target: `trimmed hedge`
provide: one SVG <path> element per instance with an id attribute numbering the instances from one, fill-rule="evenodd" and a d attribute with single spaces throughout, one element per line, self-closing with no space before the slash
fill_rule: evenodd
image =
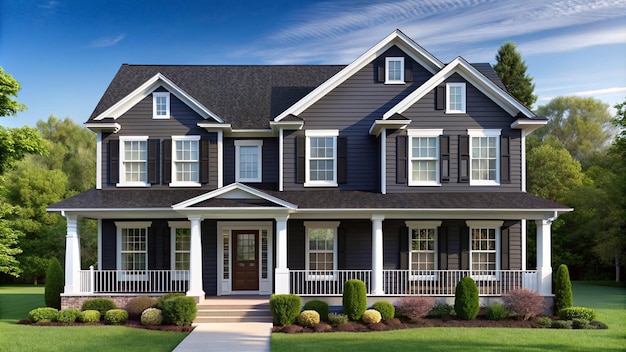
<path id="1" fill-rule="evenodd" d="M 593 309 L 585 307 L 568 307 L 570 308 L 565 308 L 558 311 L 558 315 L 560 319 L 565 320 L 584 319 L 589 322 L 595 319 L 596 317 L 595 311 Z"/>
<path id="2" fill-rule="evenodd" d="M 554 305 L 555 311 L 558 312 L 562 309 L 572 307 L 573 305 L 573 298 L 570 278 L 568 268 L 565 264 L 561 264 L 558 268 L 554 276 L 554 290 L 555 288 Z"/>
<path id="3" fill-rule="evenodd" d="M 172 292 L 164 295 L 158 298 L 155 307 L 162 310 L 163 308 L 163 302 L 172 298 L 178 297 L 182 297 L 186 296 L 186 294 L 181 292 Z"/>
<path id="4" fill-rule="evenodd" d="M 58 322 L 65 323 L 72 323 L 76 321 L 81 315 L 81 311 L 75 308 L 69 308 L 59 311 L 59 313 L 57 319 Z"/>
<path id="5" fill-rule="evenodd" d="M 101 318 L 101 314 L 99 311 L 95 310 L 86 310 L 81 312 L 81 314 L 78 318 L 79 321 L 85 323 L 99 322 Z"/>
<path id="6" fill-rule="evenodd" d="M 301 297 L 293 294 L 273 294 L 270 298 L 270 308 L 273 318 L 273 323 L 280 326 L 291 325 L 295 322 L 302 307 L 302 301 Z"/>
<path id="7" fill-rule="evenodd" d="M 375 302 L 372 306 L 372 309 L 374 309 L 381 313 L 382 319 L 387 319 L 394 318 L 395 316 L 395 307 L 390 302 L 384 301 L 377 301 L 379 302 Z"/>
<path id="8" fill-rule="evenodd" d="M 48 307 L 43 308 L 37 308 L 30 311 L 28 315 L 28 318 L 31 323 L 46 322 L 52 322 L 56 321 L 59 313 L 56 308 Z"/>
<path id="9" fill-rule="evenodd" d="M 455 291 L 455 302 L 454 306 L 457 317 L 464 320 L 472 320 L 476 318 L 480 310 L 478 290 L 475 281 L 470 277 L 468 276 L 461 279 L 457 285 Z"/>
<path id="10" fill-rule="evenodd" d="M 328 321 L 328 315 L 330 310 L 329 307 L 328 303 L 325 302 L 320 300 L 311 300 L 313 301 L 309 301 L 304 304 L 304 310 L 312 310 L 316 311 L 319 315 L 321 320 L 324 321 Z"/>
<path id="11" fill-rule="evenodd" d="M 366 285 L 362 280 L 352 279 L 345 282 L 342 302 L 344 313 L 348 316 L 350 320 L 356 321 L 360 320 L 367 307 Z"/>
<path id="12" fill-rule="evenodd" d="M 99 311 L 102 317 L 109 310 L 118 308 L 114 302 L 110 299 L 106 298 L 92 298 L 94 299 L 89 299 L 84 302 L 81 308 L 82 311 L 89 310 L 95 310 Z"/>
<path id="13" fill-rule="evenodd" d="M 122 309 L 111 309 L 106 312 L 104 316 L 104 320 L 109 324 L 114 325 L 121 325 L 125 324 L 129 317 L 128 312 Z"/>
<path id="14" fill-rule="evenodd" d="M 54 258 L 50 260 L 48 267 L 46 271 L 45 290 L 44 296 L 46 305 L 53 308 L 61 309 L 61 294 L 64 289 L 64 275 L 62 267 L 58 259 Z"/>
<path id="15" fill-rule="evenodd" d="M 179 326 L 189 326 L 197 316 L 197 305 L 194 297 L 186 296 L 177 296 L 172 298 L 164 300 L 162 303 L 162 312 L 165 323 L 172 324 Z"/>

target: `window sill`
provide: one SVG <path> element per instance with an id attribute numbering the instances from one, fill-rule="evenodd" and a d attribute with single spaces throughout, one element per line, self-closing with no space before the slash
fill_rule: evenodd
<path id="1" fill-rule="evenodd" d="M 135 183 L 118 183 L 117 182 L 116 187 L 124 188 L 122 187 L 140 187 L 147 188 L 151 186 L 149 183 L 137 182 L 133 182 Z"/>
<path id="2" fill-rule="evenodd" d="M 500 183 L 493 181 L 471 181 L 470 179 L 470 186 L 500 186 Z"/>
<path id="3" fill-rule="evenodd" d="M 403 85 L 407 83 L 404 81 L 385 81 L 384 84 L 389 85 Z"/>
<path id="4" fill-rule="evenodd" d="M 170 182 L 169 187 L 201 187 L 201 183 L 193 182 L 176 182 L 175 183 L 171 183 Z"/>
<path id="5" fill-rule="evenodd" d="M 448 114 L 465 114 L 466 112 L 466 110 L 446 110 L 445 113 Z"/>
<path id="6" fill-rule="evenodd" d="M 236 182 L 247 183 L 261 183 L 262 181 L 262 179 L 236 179 Z"/>
<path id="7" fill-rule="evenodd" d="M 152 119 L 164 120 L 168 120 L 170 119 L 170 115 L 162 116 L 158 115 L 160 116 L 153 116 Z"/>
<path id="8" fill-rule="evenodd" d="M 304 187 L 338 187 L 338 184 L 335 182 L 306 182 L 305 184 L 304 182 Z"/>
<path id="9" fill-rule="evenodd" d="M 441 185 L 442 184 L 437 182 L 427 183 L 409 182 L 408 186 L 413 187 L 425 187 L 429 186 L 434 187 L 440 187 Z"/>

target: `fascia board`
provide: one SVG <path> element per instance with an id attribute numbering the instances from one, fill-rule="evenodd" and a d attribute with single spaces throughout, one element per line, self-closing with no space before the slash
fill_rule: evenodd
<path id="1" fill-rule="evenodd" d="M 375 120 L 371 126 L 369 130 L 369 134 L 375 136 L 379 136 L 382 131 L 382 129 L 387 128 L 392 128 L 399 129 L 406 128 L 413 120 Z"/>
<path id="2" fill-rule="evenodd" d="M 518 119 L 511 123 L 510 127 L 513 129 L 520 129 L 525 130 L 527 134 L 532 132 L 537 129 L 547 124 L 549 120 L 532 120 Z"/>
<path id="3" fill-rule="evenodd" d="M 105 123 L 95 123 L 85 122 L 85 127 L 93 131 L 100 131 L 117 133 L 121 128 L 121 125 L 115 122 Z"/>
<path id="4" fill-rule="evenodd" d="M 279 205 L 282 207 L 289 209 L 296 209 L 298 206 L 285 201 L 253 188 L 240 183 L 233 183 L 229 185 L 179 203 L 172 206 L 173 210 L 179 210 L 188 209 L 193 205 L 209 199 L 215 198 L 233 191 L 239 190 L 257 197 Z"/>

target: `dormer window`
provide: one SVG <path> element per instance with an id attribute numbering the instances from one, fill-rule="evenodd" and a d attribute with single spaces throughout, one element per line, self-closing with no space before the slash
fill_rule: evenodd
<path id="1" fill-rule="evenodd" d="M 170 92 L 153 92 L 153 119 L 170 119 Z"/>
<path id="2" fill-rule="evenodd" d="M 385 84 L 404 84 L 405 82 L 404 71 L 405 73 L 404 64 L 404 57 L 387 57 L 385 60 Z"/>
<path id="3" fill-rule="evenodd" d="M 466 113 L 466 83 L 446 83 L 446 113 Z"/>

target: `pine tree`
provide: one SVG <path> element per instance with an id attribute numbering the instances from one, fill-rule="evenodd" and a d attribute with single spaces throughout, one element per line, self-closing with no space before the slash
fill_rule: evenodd
<path id="1" fill-rule="evenodd" d="M 533 78 L 526 74 L 527 67 L 520 54 L 516 49 L 516 45 L 511 42 L 507 42 L 501 46 L 496 55 L 496 63 L 493 68 L 511 95 L 512 95 L 527 107 L 530 108 L 537 101 L 537 96 L 533 94 L 535 85 L 532 82 Z"/>

